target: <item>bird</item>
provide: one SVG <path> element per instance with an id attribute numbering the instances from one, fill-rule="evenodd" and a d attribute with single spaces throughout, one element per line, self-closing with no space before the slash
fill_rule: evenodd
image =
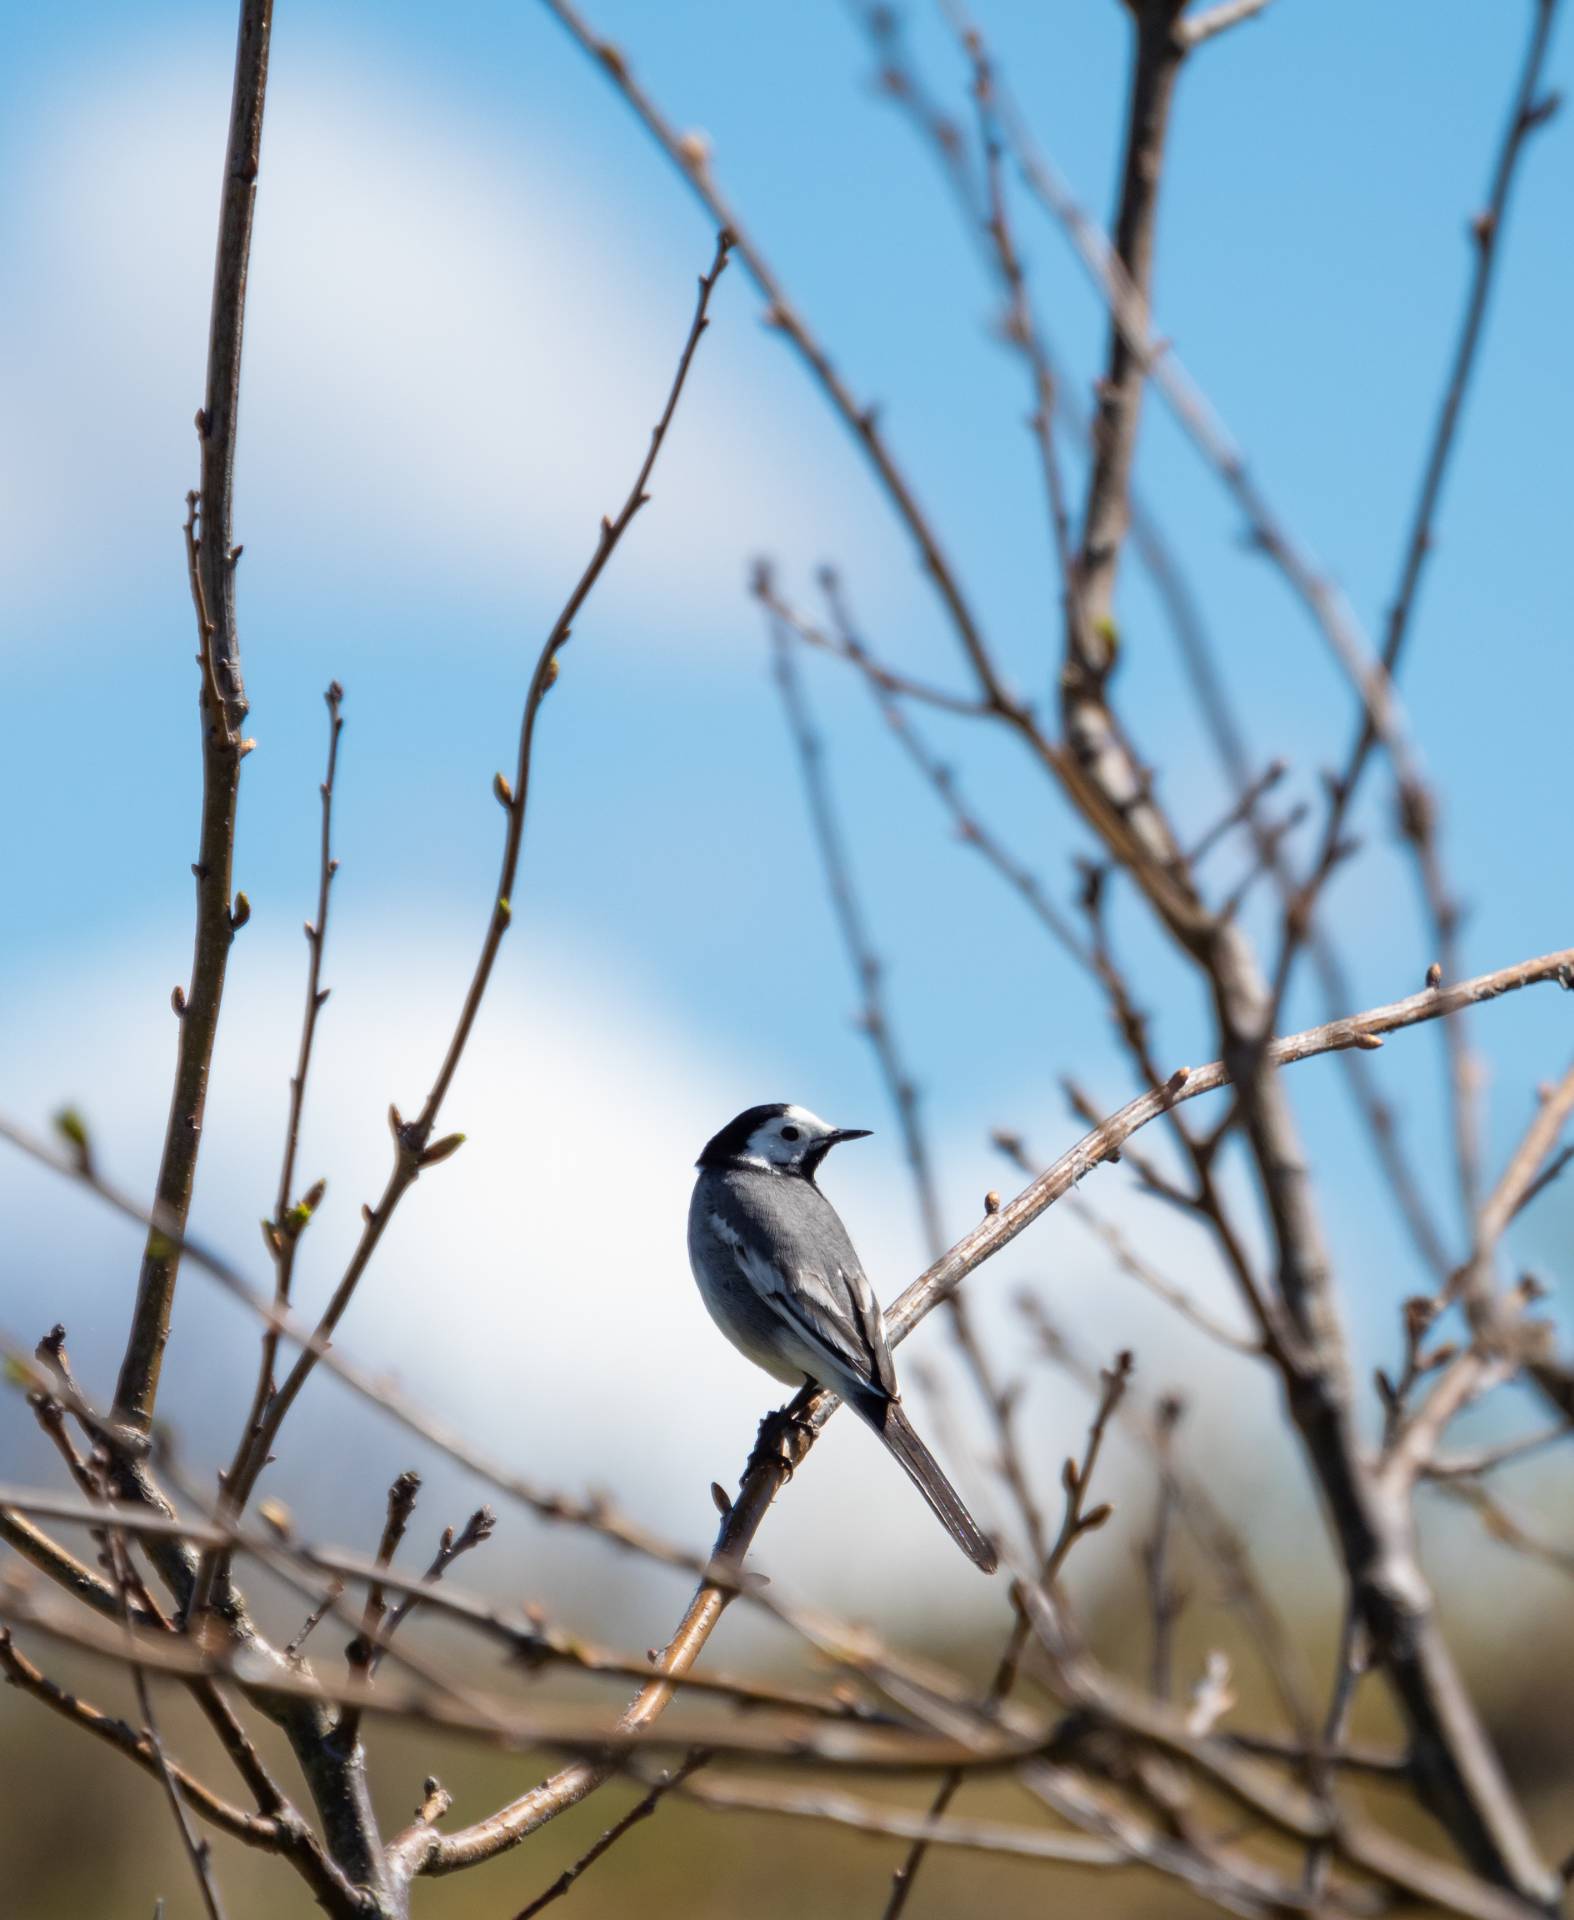
<path id="1" fill-rule="evenodd" d="M 712 1137 L 699 1157 L 688 1223 L 688 1254 L 698 1289 L 714 1321 L 739 1350 L 777 1380 L 798 1388 L 808 1383 L 834 1391 L 882 1439 L 966 1557 L 987 1574 L 996 1570 L 998 1556 L 910 1422 L 901 1403 L 884 1317 L 843 1222 L 816 1183 L 816 1174 L 833 1145 L 869 1136 L 870 1129 L 835 1127 L 794 1103 L 771 1103 L 748 1108 Z"/>

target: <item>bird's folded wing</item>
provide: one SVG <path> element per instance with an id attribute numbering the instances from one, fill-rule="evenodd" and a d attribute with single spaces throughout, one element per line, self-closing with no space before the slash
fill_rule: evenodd
<path id="1" fill-rule="evenodd" d="M 878 1306 L 862 1269 L 839 1269 L 833 1278 L 801 1265 L 789 1277 L 776 1262 L 717 1216 L 712 1223 L 748 1281 L 789 1331 L 797 1335 L 810 1350 L 830 1361 L 831 1375 L 823 1384 L 837 1386 L 837 1375 L 851 1375 L 856 1381 L 892 1399 L 897 1398 L 894 1374 Z"/>

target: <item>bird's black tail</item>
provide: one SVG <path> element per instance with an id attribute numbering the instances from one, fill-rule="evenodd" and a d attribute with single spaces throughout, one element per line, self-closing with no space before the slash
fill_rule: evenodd
<path id="1" fill-rule="evenodd" d="M 857 1404 L 857 1409 L 883 1440 L 952 1537 L 969 1559 L 985 1573 L 994 1573 L 999 1562 L 995 1548 L 982 1533 L 936 1461 L 913 1428 L 899 1404 L 893 1401 L 865 1406 Z"/>

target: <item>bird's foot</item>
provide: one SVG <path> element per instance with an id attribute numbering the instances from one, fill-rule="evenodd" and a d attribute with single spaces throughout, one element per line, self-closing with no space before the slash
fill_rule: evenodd
<path id="1" fill-rule="evenodd" d="M 789 1483 L 814 1434 L 813 1425 L 796 1401 L 785 1407 L 771 1410 L 760 1422 L 755 1445 L 748 1464 L 748 1472 L 759 1466 L 769 1465 L 782 1469 Z"/>

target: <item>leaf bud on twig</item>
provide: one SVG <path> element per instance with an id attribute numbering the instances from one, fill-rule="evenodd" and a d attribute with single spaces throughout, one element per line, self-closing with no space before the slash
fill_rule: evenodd
<path id="1" fill-rule="evenodd" d="M 420 1165 L 424 1168 L 438 1163 L 452 1156 L 466 1140 L 465 1133 L 454 1133 L 444 1137 L 423 1151 L 420 1156 Z"/>

